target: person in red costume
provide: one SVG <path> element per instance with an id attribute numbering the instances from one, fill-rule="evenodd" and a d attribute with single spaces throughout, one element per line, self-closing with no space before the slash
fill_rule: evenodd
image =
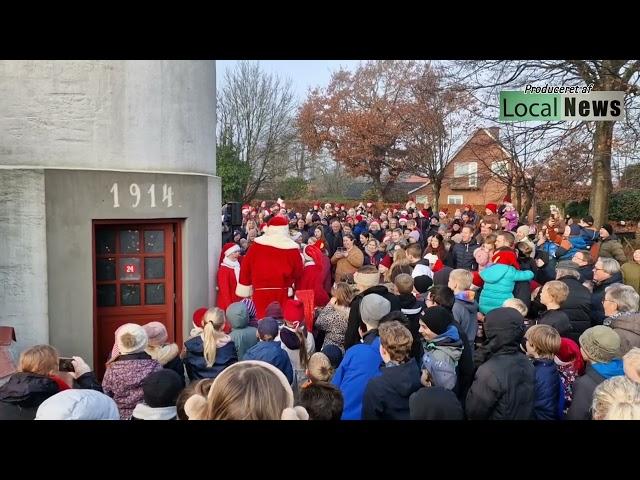
<path id="1" fill-rule="evenodd" d="M 307 245 L 303 250 L 305 261 L 303 272 L 299 285 L 296 286 L 298 290 L 314 290 L 314 307 L 324 307 L 329 302 L 329 296 L 324 289 L 324 274 L 323 255 L 319 248 L 314 245 Z"/>
<path id="2" fill-rule="evenodd" d="M 216 306 L 226 311 L 227 307 L 231 304 L 240 301 L 240 297 L 236 295 L 236 289 L 240 271 L 240 264 L 238 260 L 241 248 L 236 243 L 226 243 L 222 249 L 217 277 L 217 301 Z"/>
<path id="3" fill-rule="evenodd" d="M 252 297 L 256 307 L 256 314 L 259 319 L 264 318 L 265 309 L 270 302 L 277 301 L 283 306 L 288 297 L 293 296 L 293 286 L 298 284 L 302 276 L 303 264 L 298 244 L 290 237 L 289 232 L 288 220 L 281 216 L 275 216 L 268 222 L 265 234 L 255 239 L 253 244 L 243 259 L 240 270 L 240 276 L 236 290 L 236 294 L 241 297 Z"/>

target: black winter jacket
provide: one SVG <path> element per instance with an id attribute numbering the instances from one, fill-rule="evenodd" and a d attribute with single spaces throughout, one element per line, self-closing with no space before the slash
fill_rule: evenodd
<path id="1" fill-rule="evenodd" d="M 366 290 L 357 295 L 352 301 L 350 305 L 350 310 L 347 328 L 345 334 L 345 343 L 344 345 L 345 351 L 352 346 L 360 343 L 359 326 L 364 330 L 366 328 L 361 320 L 360 311 L 360 303 L 363 297 L 369 294 L 377 294 L 382 296 L 391 303 L 391 311 L 401 311 L 400 303 L 397 296 L 393 294 L 383 285 L 377 285 Z"/>
<path id="2" fill-rule="evenodd" d="M 467 243 L 459 243 L 452 246 L 452 262 L 451 267 L 455 269 L 475 270 L 479 269 L 474 257 L 474 252 L 479 246 L 473 238 Z"/>
<path id="3" fill-rule="evenodd" d="M 421 359 L 423 354 L 421 338 L 419 331 L 419 321 L 422 311 L 425 307 L 425 303 L 423 301 L 419 301 L 411 294 L 400 294 L 398 298 L 401 310 L 408 319 L 408 328 L 412 335 L 413 341 L 411 352 L 411 357 Z"/>
<path id="4" fill-rule="evenodd" d="M 476 356 L 485 361 L 477 369 L 473 383 L 467 395 L 465 409 L 468 419 L 485 419 L 526 420 L 533 418 L 535 375 L 534 366 L 518 348 L 524 332 L 523 320 L 519 312 L 509 308 L 498 308 L 489 313 L 485 320 L 484 328 L 486 340 L 482 346 L 476 350 Z"/>
<path id="5" fill-rule="evenodd" d="M 609 286 L 615 283 L 623 283 L 621 271 L 613 274 L 610 278 L 598 284 L 594 284 L 594 288 L 591 297 L 591 326 L 602 325 L 605 318 L 604 307 L 602 303 L 605 293 L 605 289 Z"/>

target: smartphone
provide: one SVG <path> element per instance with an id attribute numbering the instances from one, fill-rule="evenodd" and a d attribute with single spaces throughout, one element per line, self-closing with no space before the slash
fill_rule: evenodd
<path id="1" fill-rule="evenodd" d="M 72 363 L 73 358 L 59 358 L 59 371 L 62 372 L 73 372 L 75 371 L 74 367 Z"/>

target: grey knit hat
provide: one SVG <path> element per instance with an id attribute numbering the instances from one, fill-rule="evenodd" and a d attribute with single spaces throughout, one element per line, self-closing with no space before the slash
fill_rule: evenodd
<path id="1" fill-rule="evenodd" d="M 361 320 L 366 324 L 371 327 L 377 328 L 380 319 L 390 312 L 391 308 L 391 305 L 389 301 L 380 295 L 376 294 L 367 294 L 362 300 L 360 304 L 360 310 Z"/>

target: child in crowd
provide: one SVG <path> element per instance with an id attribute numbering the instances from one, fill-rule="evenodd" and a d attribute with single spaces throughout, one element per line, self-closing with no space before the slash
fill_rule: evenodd
<path id="1" fill-rule="evenodd" d="M 525 335 L 527 355 L 532 359 L 535 370 L 535 387 L 534 418 L 538 420 L 558 420 L 562 418 L 565 396 L 559 372 L 555 365 L 554 358 L 560 350 L 561 338 L 558 332 L 552 326 L 541 324 L 543 325 L 535 325 L 528 329 Z"/>

